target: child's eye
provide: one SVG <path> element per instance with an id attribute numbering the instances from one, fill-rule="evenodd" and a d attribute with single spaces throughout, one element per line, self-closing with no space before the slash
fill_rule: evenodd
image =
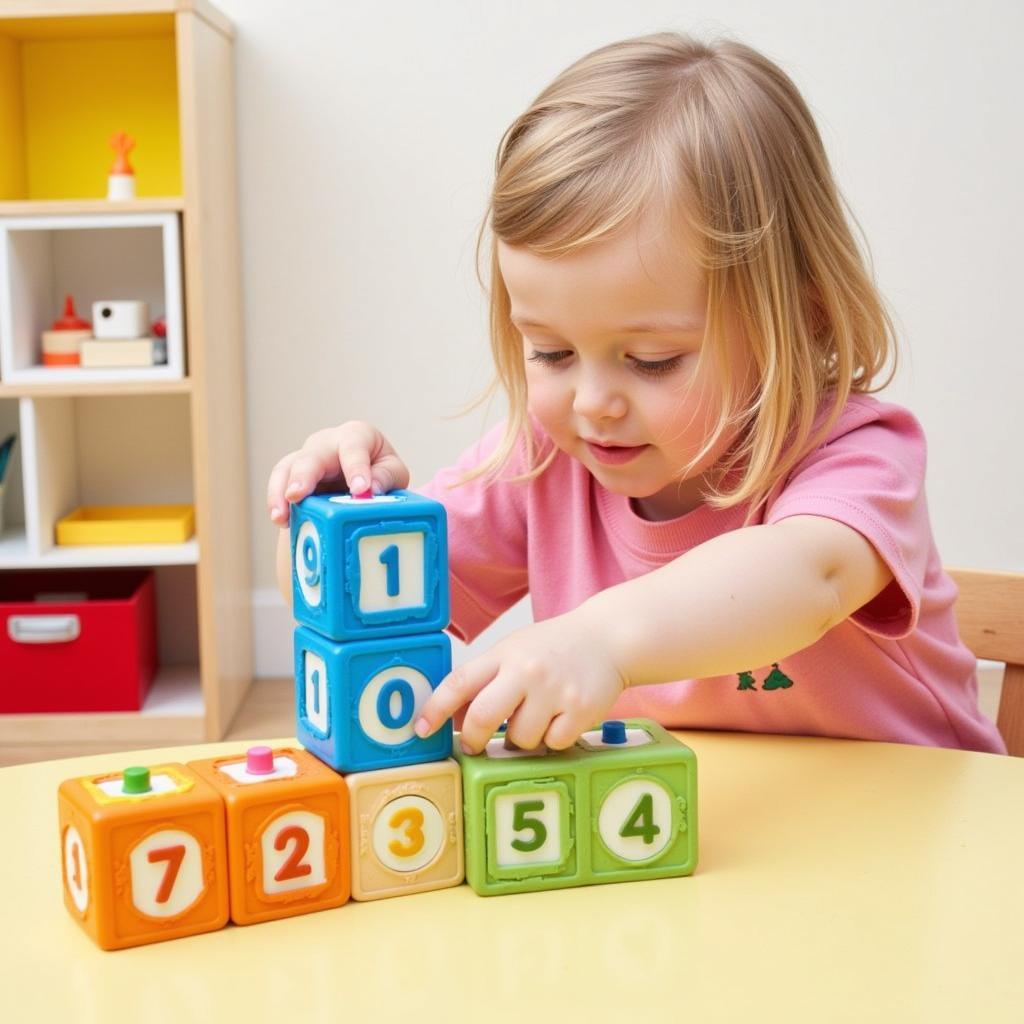
<path id="1" fill-rule="evenodd" d="M 551 352 L 542 350 L 534 350 L 528 358 L 531 361 L 551 365 L 556 364 L 561 362 L 573 353 L 568 350 L 564 350 Z"/>
<path id="2" fill-rule="evenodd" d="M 683 358 L 682 354 L 665 360 L 657 361 L 647 361 L 638 359 L 634 357 L 630 357 L 636 370 L 642 374 L 650 376 L 659 376 L 671 372 L 678 367 Z"/>

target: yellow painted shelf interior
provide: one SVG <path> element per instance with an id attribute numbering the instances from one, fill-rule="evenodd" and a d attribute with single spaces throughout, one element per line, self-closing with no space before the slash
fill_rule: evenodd
<path id="1" fill-rule="evenodd" d="M 190 505 L 149 505 L 145 506 L 81 506 L 56 523 L 56 541 L 58 545 L 84 545 L 88 544 L 125 545 L 153 543 L 164 544 L 185 543 L 194 533 L 194 507 Z"/>
<path id="2" fill-rule="evenodd" d="M 176 51 L 173 15 L 152 15 L 0 19 L 0 200 L 30 200 L 104 198 L 108 173 L 115 156 L 107 141 L 116 131 L 125 131 L 137 141 L 130 158 L 136 174 L 136 193 L 140 198 L 181 195 L 181 161 L 178 119 Z"/>

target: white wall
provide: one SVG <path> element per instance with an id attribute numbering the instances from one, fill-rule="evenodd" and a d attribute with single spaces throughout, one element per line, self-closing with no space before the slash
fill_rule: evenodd
<path id="1" fill-rule="evenodd" d="M 215 0 L 236 25 L 241 201 L 258 671 L 288 674 L 291 626 L 272 588 L 274 531 L 264 513 L 264 486 L 272 463 L 314 429 L 352 417 L 368 418 L 384 429 L 421 481 L 478 436 L 484 416 L 446 419 L 490 377 L 483 296 L 474 277 L 473 252 L 498 140 L 507 125 L 557 72 L 586 51 L 616 39 L 665 28 L 736 36 L 774 59 L 793 77 L 816 114 L 839 181 L 870 241 L 879 285 L 894 309 L 908 357 L 886 398 L 906 404 L 922 419 L 930 439 L 929 496 L 936 536 L 946 564 L 1024 570 L 1024 485 L 1021 453 L 1024 352 L 1019 316 L 1024 167 L 1017 43 L 1024 29 L 1024 7 L 990 0 L 964 5 L 864 0 L 843 7 L 804 0 L 697 3 L 658 0 L 545 2 L 343 2 L 331 0 Z"/>

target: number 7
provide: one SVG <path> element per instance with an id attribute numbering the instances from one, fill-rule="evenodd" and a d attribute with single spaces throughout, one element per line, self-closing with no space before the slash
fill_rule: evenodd
<path id="1" fill-rule="evenodd" d="M 161 904 L 167 902 L 170 897 L 186 851 L 184 844 L 150 850 L 148 854 L 148 862 L 155 863 L 162 861 L 167 861 L 167 868 L 156 896 L 156 902 Z"/>

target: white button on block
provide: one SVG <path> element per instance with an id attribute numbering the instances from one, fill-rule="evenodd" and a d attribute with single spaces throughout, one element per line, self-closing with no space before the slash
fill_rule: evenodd
<path id="1" fill-rule="evenodd" d="M 309 607 L 316 608 L 320 606 L 322 595 L 322 546 L 320 536 L 313 522 L 307 519 L 299 528 L 297 533 L 294 554 L 294 568 L 299 585 L 299 589 L 303 599 Z"/>
<path id="2" fill-rule="evenodd" d="M 661 853 L 672 839 L 672 795 L 662 784 L 650 779 L 633 779 L 616 786 L 605 796 L 599 812 L 598 825 L 601 838 L 610 852 L 621 859 L 632 862 L 647 860 Z"/>
<path id="3" fill-rule="evenodd" d="M 416 872 L 430 864 L 442 849 L 445 837 L 445 822 L 438 808 L 423 796 L 407 795 L 391 801 L 382 808 L 373 823 L 373 847 L 376 858 L 384 866 L 398 873 Z"/>
<path id="4" fill-rule="evenodd" d="M 418 714 L 433 692 L 430 682 L 424 674 L 410 666 L 396 665 L 382 670 L 372 677 L 361 695 L 358 708 L 359 724 L 365 735 L 381 744 L 396 745 L 407 742 L 414 736 L 413 725 Z M 382 721 L 381 700 L 385 714 Z"/>
<path id="5" fill-rule="evenodd" d="M 422 532 L 406 531 L 389 534 L 366 535 L 359 538 L 358 549 L 360 580 L 359 609 L 364 613 L 370 613 L 423 606 L 425 602 L 424 536 Z"/>
<path id="6" fill-rule="evenodd" d="M 313 727 L 322 733 L 327 733 L 329 720 L 329 694 L 327 666 L 323 658 L 314 652 L 305 650 L 304 656 L 305 690 L 305 718 Z"/>
<path id="7" fill-rule="evenodd" d="M 262 873 L 263 890 L 268 895 L 321 885 L 327 881 L 325 850 L 325 825 L 322 817 L 309 811 L 298 810 L 283 814 L 270 823 L 261 835 Z"/>
<path id="8" fill-rule="evenodd" d="M 65 877 L 70 895 L 79 912 L 85 913 L 89 903 L 89 868 L 85 848 L 79 833 L 74 826 L 69 826 L 65 833 L 64 848 Z"/>
<path id="9" fill-rule="evenodd" d="M 555 792 L 531 792 L 496 796 L 494 804 L 497 867 L 505 867 L 558 862 L 561 858 L 562 840 L 560 818 L 560 795 Z"/>
<path id="10" fill-rule="evenodd" d="M 151 834 L 135 847 L 129 857 L 131 880 L 131 900 L 134 907 L 147 916 L 157 918 L 173 917 L 185 911 L 201 897 L 205 888 L 203 876 L 201 847 L 195 836 L 182 830 L 168 829 Z"/>

